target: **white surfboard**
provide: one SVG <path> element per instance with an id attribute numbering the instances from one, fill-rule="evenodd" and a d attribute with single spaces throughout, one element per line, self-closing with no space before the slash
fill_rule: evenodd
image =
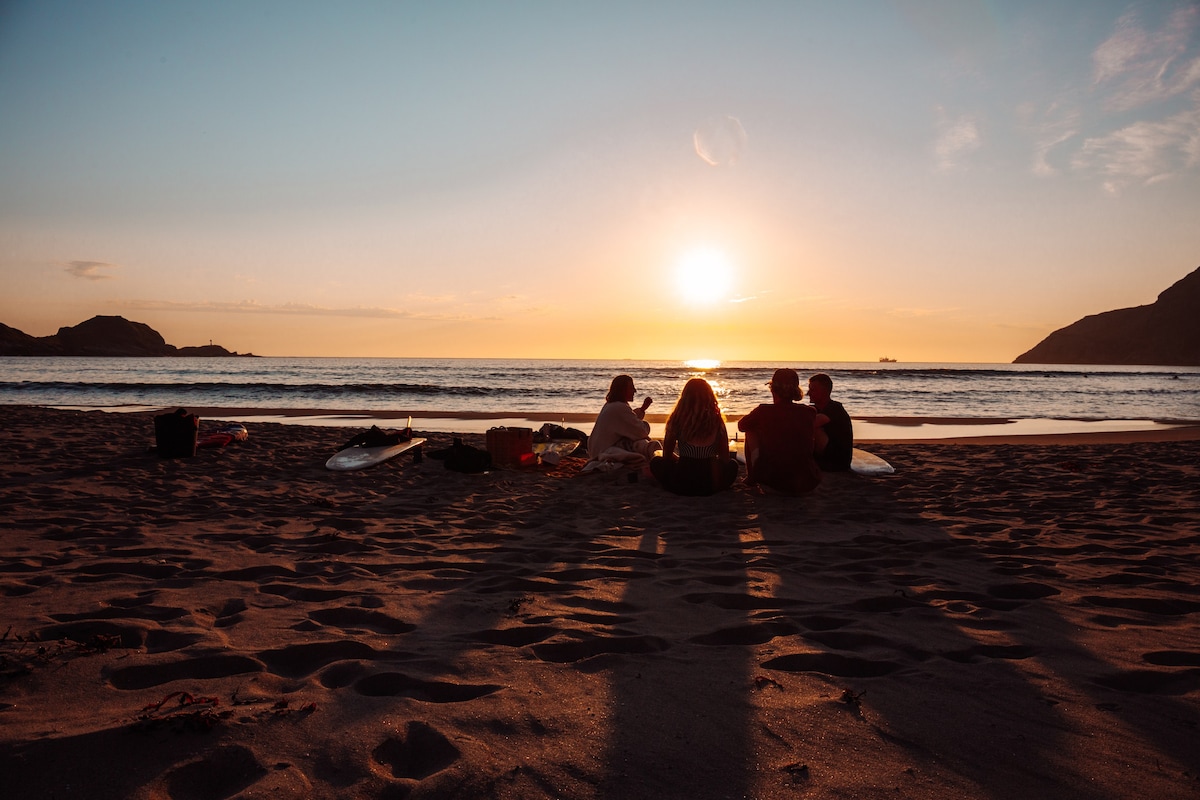
<path id="1" fill-rule="evenodd" d="M 355 446 L 344 449 L 335 454 L 328 459 L 325 466 L 331 470 L 352 470 L 361 469 L 381 463 L 423 444 L 426 438 L 414 438 L 408 441 L 393 445 L 370 447 Z"/>
<path id="2" fill-rule="evenodd" d="M 851 470 L 857 474 L 868 475 L 878 475 L 891 474 L 895 472 L 894 468 L 887 462 L 878 456 L 858 448 L 853 448 Z"/>
<path id="3" fill-rule="evenodd" d="M 878 475 L 891 474 L 895 472 L 894 468 L 887 462 L 878 456 L 855 447 L 852 452 L 851 470 L 857 474 L 868 475 Z M 745 465 L 744 441 L 730 441 L 730 449 L 739 463 Z"/>

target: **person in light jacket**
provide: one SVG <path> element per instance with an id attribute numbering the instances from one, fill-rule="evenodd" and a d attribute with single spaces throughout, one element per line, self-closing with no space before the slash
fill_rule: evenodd
<path id="1" fill-rule="evenodd" d="M 638 454 L 648 461 L 661 448 L 661 444 L 650 439 L 650 426 L 644 419 L 647 409 L 653 401 L 651 397 L 645 397 L 640 407 L 635 409 L 631 405 L 636 393 L 634 381 L 629 375 L 618 375 L 612 380 L 605 404 L 598 416 L 588 440 L 588 454 L 593 461 L 609 460 L 636 463 L 639 459 L 623 457 L 623 452 Z"/>

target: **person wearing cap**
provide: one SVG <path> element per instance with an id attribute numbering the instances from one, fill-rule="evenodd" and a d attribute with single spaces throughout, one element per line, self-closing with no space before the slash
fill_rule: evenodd
<path id="1" fill-rule="evenodd" d="M 851 418 L 841 403 L 831 399 L 832 380 L 826 373 L 816 373 L 810 377 L 808 385 L 809 400 L 816 410 L 815 455 L 818 466 L 825 472 L 848 471 L 851 467 L 853 444 L 853 430 Z"/>
<path id="2" fill-rule="evenodd" d="M 747 484 L 767 487 L 787 494 L 800 494 L 813 490 L 821 482 L 821 472 L 814 459 L 814 439 L 817 413 L 814 407 L 797 403 L 803 398 L 797 373 L 793 369 L 783 368 L 776 370 L 769 385 L 773 403 L 760 405 L 739 421 L 739 430 L 746 433 Z"/>

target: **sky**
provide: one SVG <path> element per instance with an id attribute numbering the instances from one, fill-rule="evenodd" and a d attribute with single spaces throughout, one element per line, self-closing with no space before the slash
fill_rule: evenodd
<path id="1" fill-rule="evenodd" d="M 921 0 L 420 2 L 0 1 L 0 322 L 39 337 L 102 313 L 145 322 L 177 346 L 208 344 L 272 356 L 614 358 L 816 361 L 1009 362 L 1053 331 L 1089 314 L 1153 302 L 1159 292 L 1200 266 L 1200 2 Z"/>

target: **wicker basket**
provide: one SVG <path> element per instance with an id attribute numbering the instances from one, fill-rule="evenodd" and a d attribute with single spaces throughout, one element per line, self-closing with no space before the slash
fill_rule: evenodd
<path id="1" fill-rule="evenodd" d="M 532 451 L 532 437 L 533 433 L 532 428 L 498 427 L 489 429 L 486 434 L 486 448 L 491 455 L 493 464 L 497 466 L 520 466 L 536 463 L 536 457 Z"/>

